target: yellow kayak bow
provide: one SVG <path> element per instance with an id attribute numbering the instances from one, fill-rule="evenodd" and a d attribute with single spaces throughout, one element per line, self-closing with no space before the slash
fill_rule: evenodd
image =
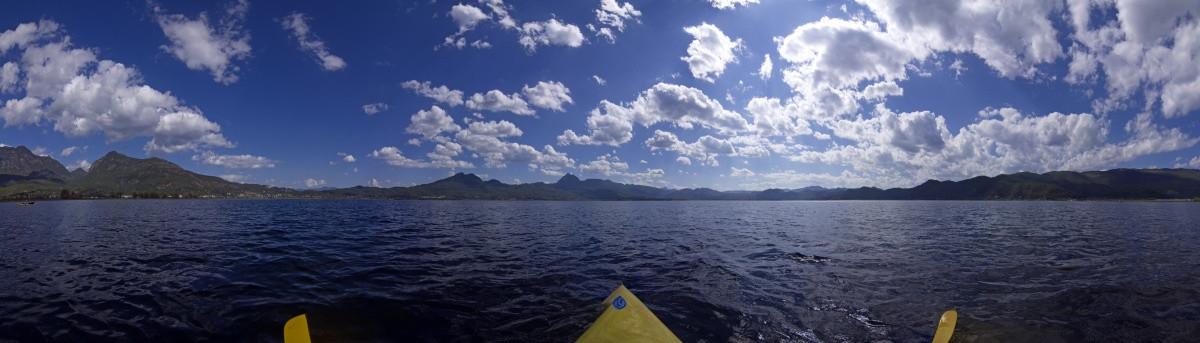
<path id="1" fill-rule="evenodd" d="M 681 342 L 639 299 L 622 284 L 604 301 L 606 308 L 600 316 L 578 339 L 575 343 L 624 342 Z"/>

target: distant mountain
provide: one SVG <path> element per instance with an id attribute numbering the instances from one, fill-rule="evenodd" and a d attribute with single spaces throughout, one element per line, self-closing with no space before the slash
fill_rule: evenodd
<path id="1" fill-rule="evenodd" d="M 129 194 L 140 193 L 159 195 L 204 195 L 235 196 L 247 193 L 254 194 L 262 194 L 269 193 L 269 186 L 241 184 L 227 181 L 218 177 L 202 175 L 188 171 L 173 163 L 159 158 L 137 159 L 113 151 L 107 154 L 94 162 L 85 175 L 67 184 L 68 188 L 85 196 L 119 193 Z"/>
<path id="2" fill-rule="evenodd" d="M 23 146 L 17 147 L 0 147 L 0 199 L 15 199 L 44 198 L 53 196 L 59 191 L 62 184 L 70 177 L 64 166 L 53 158 L 35 155 L 27 148 Z"/>
<path id="3" fill-rule="evenodd" d="M 67 179 L 69 173 L 65 167 L 55 159 L 45 156 L 38 156 L 24 146 L 16 147 L 0 147 L 0 175 L 12 175 L 26 177 L 50 178 L 54 179 L 63 180 Z"/>
<path id="4" fill-rule="evenodd" d="M 74 180 L 79 179 L 87 175 L 87 171 L 82 168 L 75 168 L 77 169 L 71 171 L 68 175 L 68 180 Z"/>
<path id="5" fill-rule="evenodd" d="M 566 174 L 553 184 L 537 183 L 510 185 L 494 180 L 484 181 L 476 175 L 460 173 L 428 184 L 409 187 L 380 188 L 358 187 L 322 192 L 323 196 L 404 199 L 531 199 L 554 200 L 845 200 L 1053 200 L 1079 199 L 1083 200 L 1136 199 L 1186 199 L 1200 197 L 1200 170 L 1184 169 L 1118 169 L 1106 171 L 1080 172 L 1020 173 L 990 177 L 982 176 L 960 181 L 928 181 L 916 187 L 884 189 L 865 187 L 852 189 L 812 187 L 796 189 L 770 189 L 762 191 L 719 191 L 707 188 L 689 189 L 671 189 L 618 183 L 608 180 L 592 179 L 582 180 L 571 174 Z"/>
<path id="6" fill-rule="evenodd" d="M 158 158 L 137 159 L 113 151 L 95 161 L 87 171 L 78 168 L 70 172 L 53 158 L 38 156 L 25 147 L 0 147 L 0 199 L 36 199 L 131 196 L 136 197 L 184 197 L 188 196 L 419 199 L 552 200 L 952 200 L 1032 200 L 1185 199 L 1200 198 L 1200 169 L 1119 169 L 1103 171 L 1002 174 L 994 177 L 981 176 L 959 181 L 930 180 L 912 188 L 881 189 L 872 187 L 829 189 L 815 186 L 796 189 L 769 189 L 761 191 L 719 191 L 707 188 L 675 189 L 626 184 L 600 179 L 583 179 L 567 173 L 554 183 L 506 184 L 494 179 L 486 181 L 474 174 L 460 173 L 426 184 L 409 187 L 378 188 L 374 187 L 328 188 L 298 191 L 290 189 L 230 182 L 220 178 L 193 173 L 171 162 Z"/>

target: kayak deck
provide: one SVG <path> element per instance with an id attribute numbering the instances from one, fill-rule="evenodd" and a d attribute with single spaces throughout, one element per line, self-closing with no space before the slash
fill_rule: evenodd
<path id="1" fill-rule="evenodd" d="M 598 319 L 578 338 L 577 343 L 611 342 L 681 342 L 646 306 L 622 284 L 610 295 L 604 301 L 605 309 Z"/>

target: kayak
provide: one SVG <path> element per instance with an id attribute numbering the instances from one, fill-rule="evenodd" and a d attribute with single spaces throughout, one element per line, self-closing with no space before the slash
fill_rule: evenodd
<path id="1" fill-rule="evenodd" d="M 575 342 L 580 343 L 619 342 L 681 342 L 638 298 L 622 284 L 604 300 L 604 311 Z M 306 315 L 302 314 L 288 320 L 284 326 L 284 343 L 311 343 Z M 932 343 L 947 343 L 952 336 L 957 319 L 957 311 L 949 310 L 942 314 Z"/>
<path id="2" fill-rule="evenodd" d="M 31 201 L 29 202 L 22 202 L 18 203 L 18 206 L 26 206 L 33 205 L 36 203 Z"/>
<path id="3" fill-rule="evenodd" d="M 681 342 L 640 300 L 622 284 L 611 294 L 604 301 L 605 310 L 595 322 L 577 339 L 575 343 L 624 342 Z"/>

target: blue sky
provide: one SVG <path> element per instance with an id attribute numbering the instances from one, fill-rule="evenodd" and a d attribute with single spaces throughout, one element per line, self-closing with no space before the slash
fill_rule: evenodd
<path id="1" fill-rule="evenodd" d="M 1200 106 L 1200 3 L 1189 1 L 1000 1 L 994 2 L 863 0 L 853 2 L 762 0 L 581 1 L 515 1 L 263 2 L 250 0 L 205 2 L 70 2 L 6 4 L 0 18 L 0 144 L 27 146 L 71 166 L 85 166 L 109 151 L 165 158 L 193 171 L 238 181 L 289 187 L 405 186 L 429 182 L 456 172 L 470 172 L 507 182 L 553 181 L 565 173 L 659 186 L 746 189 L 858 186 L 911 186 L 929 179 L 956 179 L 1021 171 L 1096 170 L 1124 167 L 1200 167 L 1197 116 Z"/>

